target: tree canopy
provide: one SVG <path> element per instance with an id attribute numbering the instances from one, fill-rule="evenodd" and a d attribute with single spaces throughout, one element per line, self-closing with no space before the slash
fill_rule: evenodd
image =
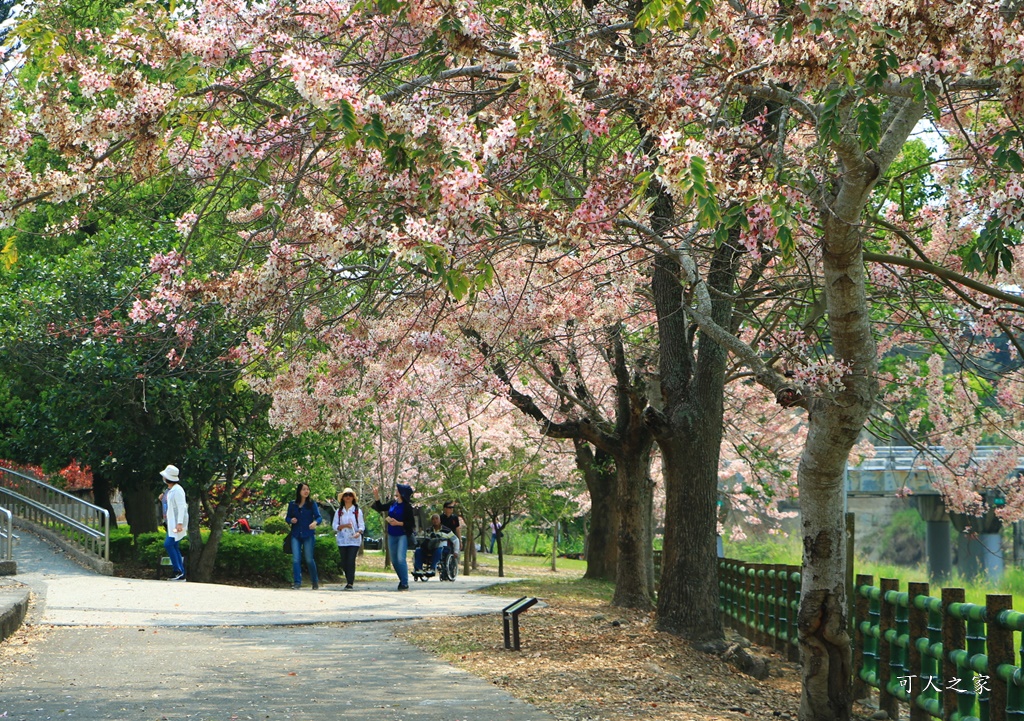
<path id="1" fill-rule="evenodd" d="M 1024 496 L 1006 485 L 1006 462 L 1022 439 L 1020 224 L 1024 221 L 1021 24 L 1014 2 L 759 3 L 662 0 L 634 3 L 343 2 L 311 0 L 246 4 L 209 0 L 170 10 L 157 2 L 113 8 L 99 25 L 62 2 L 44 2 L 17 30 L 32 64 L 5 79 L 0 107 L 0 225 L 17 226 L 22 215 L 68 206 L 68 232 L 130 180 L 187 178 L 194 196 L 172 219 L 181 242 L 156 265 L 161 281 L 132 309 L 132 323 L 163 327 L 175 369 L 196 356 L 201 312 L 217 305 L 229 319 L 253 319 L 228 355 L 246 366 L 246 387 L 274 399 L 269 419 L 281 430 L 336 432 L 372 404 L 393 419 L 421 393 L 500 394 L 539 423 L 541 432 L 592 446 L 614 458 L 620 525 L 616 603 L 650 606 L 651 450 L 659 449 L 666 502 L 664 568 L 658 602 L 659 625 L 694 638 L 719 636 L 714 543 L 723 430 L 743 427 L 725 399 L 755 397 L 801 416 L 798 479 L 805 549 L 800 634 L 805 667 L 802 719 L 849 717 L 849 671 L 842 510 L 842 472 L 867 423 L 933 449 L 950 508 L 984 511 L 983 490 L 1000 489 L 1007 521 L 1024 515 Z M 964 473 L 971 446 L 984 437 L 1006 444 L 1008 451 L 982 473 Z M 227 260 L 201 275 L 183 272 L 204 254 Z"/>

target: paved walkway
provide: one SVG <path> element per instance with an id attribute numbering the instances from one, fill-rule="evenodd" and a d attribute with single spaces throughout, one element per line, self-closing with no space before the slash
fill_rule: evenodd
<path id="1" fill-rule="evenodd" d="M 265 589 L 105 577 L 80 568 L 61 552 L 24 531 L 16 552 L 19 574 L 14 580 L 30 587 L 34 596 L 28 619 L 33 628 L 23 649 L 0 645 L 0 719 L 41 721 L 54 718 L 130 721 L 240 721 L 244 719 L 314 721 L 342 718 L 523 721 L 552 718 L 479 679 L 443 663 L 392 636 L 394 623 L 431 616 L 494 613 L 496 641 L 502 632 L 498 612 L 509 600 L 467 592 L 494 581 L 462 576 L 453 584 L 434 580 L 398 594 L 393 574 L 357 575 L 356 590 L 344 591 L 340 585 L 327 585 L 318 590 Z"/>

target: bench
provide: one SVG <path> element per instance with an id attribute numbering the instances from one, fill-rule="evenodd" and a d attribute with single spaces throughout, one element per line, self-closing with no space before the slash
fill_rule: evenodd
<path id="1" fill-rule="evenodd" d="M 523 597 L 503 609 L 503 615 L 504 637 L 505 648 L 511 650 L 520 650 L 519 616 L 537 603 L 540 599 L 533 597 Z"/>

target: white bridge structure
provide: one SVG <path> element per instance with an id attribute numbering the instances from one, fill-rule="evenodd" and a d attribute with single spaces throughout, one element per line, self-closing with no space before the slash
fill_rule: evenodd
<path id="1" fill-rule="evenodd" d="M 926 549 L 929 577 L 936 582 L 948 577 L 952 569 L 952 527 L 958 531 L 957 546 L 958 568 L 965 576 L 972 577 L 984 573 L 994 580 L 998 580 L 1005 566 L 1000 544 L 1002 524 L 991 509 L 1001 504 L 1003 499 L 995 494 L 985 498 L 991 510 L 983 517 L 971 517 L 948 511 L 933 484 L 936 479 L 934 468 L 949 454 L 942 446 L 924 449 L 908 446 L 877 447 L 877 455 L 858 464 L 847 466 L 845 482 L 848 499 L 907 495 L 926 523 Z M 1006 448 L 994 446 L 979 446 L 972 456 L 972 462 L 980 464 Z M 1019 479 L 1024 473 L 1024 456 L 1019 456 L 1012 475 Z"/>

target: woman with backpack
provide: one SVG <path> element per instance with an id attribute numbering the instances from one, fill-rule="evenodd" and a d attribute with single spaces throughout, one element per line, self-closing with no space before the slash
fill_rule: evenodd
<path id="1" fill-rule="evenodd" d="M 346 487 L 339 496 L 340 506 L 335 514 L 333 526 L 336 532 L 336 539 L 341 559 L 341 566 L 346 578 L 346 590 L 353 589 L 355 570 L 356 557 L 361 544 L 361 538 L 365 528 L 363 516 L 356 501 L 356 495 L 352 488 Z"/>

